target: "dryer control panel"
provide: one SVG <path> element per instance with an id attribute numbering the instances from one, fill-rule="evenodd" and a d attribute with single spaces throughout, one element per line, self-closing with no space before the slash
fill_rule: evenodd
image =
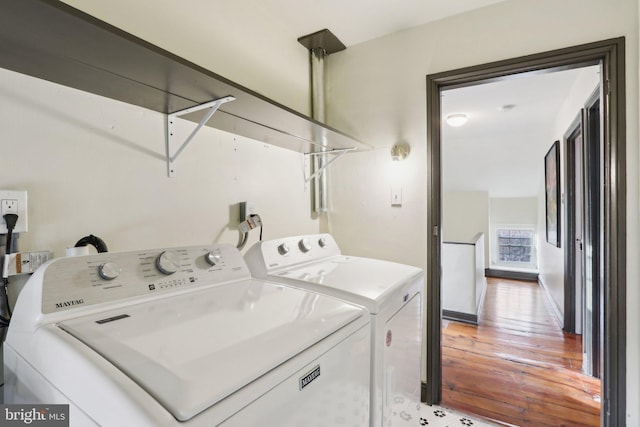
<path id="1" fill-rule="evenodd" d="M 59 258 L 46 265 L 43 275 L 34 275 L 31 280 L 42 280 L 42 313 L 50 313 L 128 298 L 175 291 L 188 288 L 226 283 L 250 278 L 250 274 L 240 252 L 231 245 L 208 245 L 127 252 L 102 253 L 86 256 Z"/>
<path id="2" fill-rule="evenodd" d="M 330 234 L 317 234 L 311 235 L 297 236 L 258 242 L 246 253 L 245 258 L 255 276 L 260 276 L 284 267 L 290 267 L 312 261 L 318 261 L 332 257 L 339 256 L 341 252 L 336 242 Z"/>

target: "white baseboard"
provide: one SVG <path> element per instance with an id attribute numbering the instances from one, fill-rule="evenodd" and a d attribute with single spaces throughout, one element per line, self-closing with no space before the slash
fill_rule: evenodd
<path id="1" fill-rule="evenodd" d="M 538 275 L 538 283 L 541 287 L 551 309 L 553 316 L 557 322 L 560 328 L 563 328 L 564 321 L 564 317 L 559 307 L 555 301 L 552 297 L 548 289 L 545 285 L 541 277 Z"/>

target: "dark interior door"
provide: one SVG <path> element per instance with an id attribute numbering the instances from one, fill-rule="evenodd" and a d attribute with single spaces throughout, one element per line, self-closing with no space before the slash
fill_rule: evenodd
<path id="1" fill-rule="evenodd" d="M 600 94 L 598 89 L 592 96 L 585 107 L 584 122 L 584 138 L 583 157 L 585 190 L 584 195 L 584 230 L 583 234 L 584 280 L 584 321 L 583 344 L 583 370 L 589 375 L 600 378 L 601 369 L 601 352 L 603 300 L 602 295 L 602 241 L 601 237 L 602 223 L 602 206 L 600 194 L 600 187 L 602 182 L 601 171 L 601 147 L 602 143 L 601 130 Z"/>
<path id="2" fill-rule="evenodd" d="M 585 219 L 584 204 L 584 173 L 583 156 L 584 146 L 583 142 L 584 116 L 583 109 L 564 135 L 566 156 L 565 163 L 565 181 L 566 243 L 564 247 L 565 272 L 564 283 L 564 321 L 563 328 L 566 332 L 574 334 L 582 334 L 584 327 L 584 274 L 585 264 L 583 239 Z"/>
<path id="3" fill-rule="evenodd" d="M 599 89 L 597 89 L 587 103 L 565 135 L 566 161 L 566 197 L 567 243 L 565 250 L 565 300 L 564 325 L 563 329 L 567 332 L 582 335 L 583 371 L 590 376 L 600 377 L 602 322 L 601 316 L 603 312 L 601 265 L 603 261 L 601 245 L 602 221 L 601 184 L 602 180 L 601 151 L 601 120 L 599 99 Z"/>

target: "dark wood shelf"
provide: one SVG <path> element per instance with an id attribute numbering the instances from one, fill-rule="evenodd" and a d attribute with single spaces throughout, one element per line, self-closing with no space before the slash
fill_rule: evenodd
<path id="1" fill-rule="evenodd" d="M 236 101 L 224 104 L 206 125 L 212 127 L 303 153 L 350 149 L 362 150 L 370 147 L 336 130 L 173 54 L 56 0 L 0 0 L 0 67 L 63 85 L 167 114 L 229 95 L 235 96 Z M 204 113 L 194 113 L 183 118 L 198 122 Z"/>

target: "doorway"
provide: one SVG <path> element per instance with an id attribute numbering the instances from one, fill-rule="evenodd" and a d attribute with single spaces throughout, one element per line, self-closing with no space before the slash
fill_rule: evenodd
<path id="1" fill-rule="evenodd" d="M 601 180 L 600 154 L 602 137 L 600 125 L 602 121 L 600 107 L 601 89 L 597 88 L 590 96 L 574 121 L 565 134 L 565 172 L 566 194 L 567 240 L 564 259 L 565 277 L 564 292 L 565 296 L 563 329 L 569 333 L 582 334 L 583 372 L 599 379 L 601 367 L 601 318 L 602 309 L 601 242 L 599 231 L 602 227 L 601 196 L 600 192 Z"/>
<path id="2" fill-rule="evenodd" d="M 429 207 L 427 220 L 430 237 L 428 241 L 429 266 L 427 274 L 427 343 L 425 399 L 428 403 L 439 403 L 442 391 L 441 344 L 441 249 L 442 242 L 441 117 L 440 93 L 443 89 L 473 85 L 505 78 L 519 73 L 540 73 L 601 63 L 603 95 L 601 106 L 603 118 L 602 181 L 604 189 L 601 193 L 602 214 L 598 236 L 602 252 L 603 313 L 602 386 L 602 426 L 625 425 L 626 383 L 625 371 L 626 339 L 625 321 L 626 257 L 625 240 L 626 214 L 624 52 L 624 38 L 618 38 L 524 57 L 427 76 L 428 140 L 427 147 Z"/>
<path id="3" fill-rule="evenodd" d="M 582 154 L 578 146 L 582 139 L 580 113 L 596 87 L 600 87 L 601 69 L 600 64 L 551 72 L 519 75 L 494 82 L 441 90 L 442 134 L 442 204 L 443 220 L 441 231 L 443 241 L 442 294 L 443 323 L 442 334 L 442 405 L 516 425 L 526 425 L 533 420 L 542 423 L 598 426 L 600 414 L 600 381 L 582 374 L 582 335 L 563 333 L 562 305 L 572 297 L 565 297 L 564 255 L 575 239 L 565 237 L 571 229 L 582 238 L 579 225 L 567 227 L 563 219 L 572 199 L 581 199 L 579 192 L 567 191 L 569 179 L 561 179 L 560 172 L 568 169 L 559 162 L 568 159 L 566 145 L 575 146 L 575 154 Z M 474 290 L 459 272 L 465 270 L 464 241 L 479 232 L 487 236 L 484 245 L 486 273 L 476 274 L 486 280 L 486 286 L 476 285 L 475 290 L 482 303 L 469 308 L 479 324 L 463 328 L 451 322 L 450 310 L 461 305 Z M 447 119 L 454 114 L 467 114 L 468 121 L 457 127 Z M 561 182 L 557 197 L 549 197 L 550 182 Z M 581 302 L 576 300 L 576 325 L 582 327 Z M 529 277 L 527 282 L 494 281 L 495 277 L 512 279 Z M 582 176 L 582 162 L 575 158 L 575 174 Z M 581 202 L 575 212 L 582 214 Z"/>

